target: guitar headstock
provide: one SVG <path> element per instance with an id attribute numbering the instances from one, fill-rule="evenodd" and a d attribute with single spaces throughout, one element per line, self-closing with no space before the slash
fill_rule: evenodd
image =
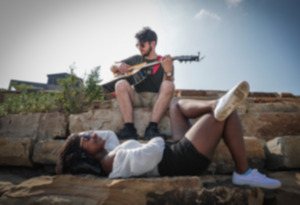
<path id="1" fill-rule="evenodd" d="M 201 57 L 200 56 L 200 52 L 198 52 L 198 55 L 181 56 L 177 56 L 172 59 L 176 60 L 175 59 L 179 61 L 181 64 L 181 62 L 185 62 L 198 61 L 198 62 L 202 60 L 204 57 L 205 56 Z"/>

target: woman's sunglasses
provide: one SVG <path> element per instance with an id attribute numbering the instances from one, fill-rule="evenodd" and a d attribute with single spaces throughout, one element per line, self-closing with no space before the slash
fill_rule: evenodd
<path id="1" fill-rule="evenodd" d="M 90 141 L 91 136 L 86 134 L 81 135 L 79 136 L 83 138 L 83 139 L 88 141 L 89 139 Z"/>

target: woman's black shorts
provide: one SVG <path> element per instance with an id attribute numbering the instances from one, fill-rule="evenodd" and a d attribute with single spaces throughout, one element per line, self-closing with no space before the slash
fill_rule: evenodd
<path id="1" fill-rule="evenodd" d="M 166 143 L 162 159 L 158 166 L 159 172 L 161 176 L 173 176 L 194 175 L 199 175 L 207 168 L 211 161 L 211 160 L 202 154 L 198 152 L 191 142 L 185 137 L 179 141 L 174 143 Z"/>

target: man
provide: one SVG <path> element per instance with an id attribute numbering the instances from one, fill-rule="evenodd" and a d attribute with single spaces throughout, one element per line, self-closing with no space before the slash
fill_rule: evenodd
<path id="1" fill-rule="evenodd" d="M 124 128 L 117 133 L 120 140 L 133 139 L 137 139 L 137 133 L 134 125 L 133 112 L 134 107 L 151 107 L 152 109 L 151 121 L 145 131 L 144 140 L 149 140 L 156 136 L 165 136 L 158 131 L 158 124 L 168 108 L 174 92 L 173 73 L 173 59 L 168 55 L 163 57 L 163 58 L 156 53 L 157 37 L 156 33 L 148 27 L 145 27 L 135 35 L 137 42 L 136 46 L 139 50 L 141 55 L 135 55 L 115 64 L 111 68 L 111 72 L 124 74 L 129 70 L 130 66 L 136 65 L 144 62 L 149 63 L 157 61 L 161 61 L 162 63 L 152 67 L 152 73 L 143 81 L 133 87 L 124 79 L 117 82 L 115 88 L 116 95 L 119 106 L 124 122 Z"/>

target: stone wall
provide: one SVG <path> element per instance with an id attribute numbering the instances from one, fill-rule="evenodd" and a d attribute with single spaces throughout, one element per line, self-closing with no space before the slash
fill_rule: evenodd
<path id="1" fill-rule="evenodd" d="M 263 192 L 259 189 L 249 188 L 242 189 L 231 184 L 227 179 L 217 180 L 219 175 L 230 177 L 230 175 L 234 169 L 234 163 L 225 144 L 221 141 L 216 151 L 212 162 L 206 174 L 215 183 L 209 188 L 197 183 L 195 188 L 188 186 L 190 179 L 194 182 L 198 180 L 202 181 L 203 177 L 170 178 L 150 179 L 146 182 L 141 179 L 122 180 L 122 186 L 112 186 L 120 181 L 97 178 L 87 179 L 74 176 L 52 176 L 59 151 L 67 136 L 71 133 L 87 130 L 112 130 L 116 132 L 123 127 L 122 118 L 115 99 L 113 98 L 105 102 L 94 102 L 94 109 L 89 112 L 67 116 L 61 113 L 38 113 L 9 115 L 0 117 L 0 167 L 6 171 L 4 175 L 0 170 L 0 200 L 17 204 L 24 198 L 28 199 L 28 205 L 34 202 L 39 203 L 69 204 L 75 200 L 80 204 L 81 200 L 90 200 L 91 204 L 97 204 L 104 201 L 108 203 L 119 193 L 136 191 L 130 186 L 143 186 L 143 195 L 137 199 L 128 196 L 127 199 L 145 202 L 149 202 L 159 200 L 166 201 L 179 194 L 184 202 L 189 193 L 192 200 L 204 200 L 203 195 L 199 196 L 199 192 L 215 192 L 208 200 L 216 200 L 216 190 L 220 189 L 230 195 L 230 199 L 234 198 L 232 193 L 238 189 L 240 194 L 244 197 L 244 201 L 236 204 L 261 204 L 274 201 L 278 204 L 283 204 L 291 195 L 300 201 L 300 153 L 298 148 L 300 144 L 300 98 L 287 93 L 250 93 L 249 97 L 238 109 L 242 123 L 246 147 L 246 151 L 250 165 L 284 182 L 282 188 L 275 193 Z M 15 186 L 14 180 L 5 180 L 9 174 L 6 170 L 19 169 L 34 169 L 45 166 L 51 167 L 50 176 L 31 179 L 21 178 Z M 215 99 L 223 95 L 225 91 L 209 91 L 177 90 L 174 97 L 206 100 Z M 138 108 L 134 111 L 135 123 L 139 135 L 142 136 L 145 128 L 150 120 L 151 110 L 146 108 Z M 171 136 L 170 123 L 170 117 L 166 113 L 159 125 L 160 131 Z M 95 196 L 86 195 L 78 198 L 73 192 L 85 192 L 96 189 L 94 186 L 105 193 Z M 173 180 L 181 181 L 182 186 L 176 185 L 173 189 L 165 188 L 160 191 L 154 191 L 154 186 L 169 186 L 174 185 Z M 60 194 L 52 189 L 44 187 L 57 187 L 61 186 L 71 190 Z M 46 188 L 45 194 L 39 195 L 33 190 Z M 83 183 L 85 187 L 77 190 L 73 187 Z M 91 186 L 86 180 L 95 181 L 96 185 Z M 31 183 L 36 184 L 29 188 Z M 263 203 L 260 195 L 263 195 Z M 13 197 L 13 200 L 6 200 Z M 155 196 L 153 200 L 150 196 Z"/>

